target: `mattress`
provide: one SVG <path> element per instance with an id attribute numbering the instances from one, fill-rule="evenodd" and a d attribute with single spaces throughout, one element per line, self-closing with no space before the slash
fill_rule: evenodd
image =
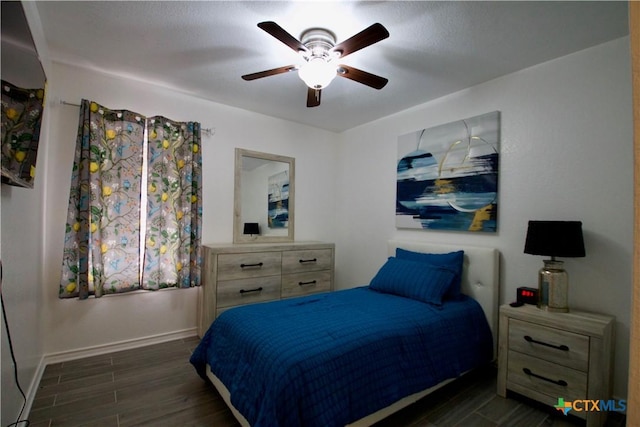
<path id="1" fill-rule="evenodd" d="M 234 308 L 225 312 L 213 323 L 192 355 L 191 361 L 200 376 L 206 379 L 206 364 L 230 391 L 232 405 L 254 426 L 344 426 L 400 399 L 491 361 L 493 350 L 491 333 L 482 309 L 474 299 L 464 296 L 437 306 L 403 297 L 378 292 L 364 286 L 335 292 Z"/>

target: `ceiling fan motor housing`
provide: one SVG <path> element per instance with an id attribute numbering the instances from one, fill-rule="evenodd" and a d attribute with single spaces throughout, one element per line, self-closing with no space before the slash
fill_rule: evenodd
<path id="1" fill-rule="evenodd" d="M 338 56 L 329 51 L 335 46 L 336 38 L 334 34 L 326 29 L 318 28 L 312 28 L 302 33 L 301 39 L 301 43 L 308 49 L 308 53 L 302 52 L 304 57 L 308 61 L 313 58 L 322 58 L 329 61 Z"/>

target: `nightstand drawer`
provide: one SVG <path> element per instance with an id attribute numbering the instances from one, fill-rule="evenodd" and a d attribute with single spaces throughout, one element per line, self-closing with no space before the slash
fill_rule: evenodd
<path id="1" fill-rule="evenodd" d="M 281 275 L 281 252 L 273 252 L 251 253 L 223 254 L 218 255 L 217 264 L 217 280 L 226 280 L 278 275 Z"/>
<path id="2" fill-rule="evenodd" d="M 281 276 L 267 276 L 269 277 L 254 278 L 223 281 L 218 282 L 217 293 L 217 307 L 226 307 L 280 299 L 280 294 Z"/>
<path id="3" fill-rule="evenodd" d="M 544 394 L 554 398 L 563 397 L 565 401 L 585 399 L 587 395 L 587 373 L 573 369 L 564 367 L 550 362 L 513 351 L 509 351 L 508 362 L 507 383 L 507 387 L 513 383 L 522 386 L 518 389 L 530 390 Z"/>
<path id="4" fill-rule="evenodd" d="M 509 349 L 512 350 L 585 372 L 588 370 L 589 356 L 589 337 L 587 336 L 514 319 L 509 319 Z"/>
<path id="5" fill-rule="evenodd" d="M 292 274 L 282 276 L 282 297 L 285 298 L 299 296 L 321 292 L 326 292 L 331 290 L 331 286 L 332 270 L 326 270 L 326 271 Z"/>

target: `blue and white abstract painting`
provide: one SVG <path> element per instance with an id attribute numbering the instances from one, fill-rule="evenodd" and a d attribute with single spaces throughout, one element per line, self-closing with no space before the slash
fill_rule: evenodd
<path id="1" fill-rule="evenodd" d="M 268 178 L 268 214 L 267 223 L 269 228 L 273 229 L 284 228 L 288 228 L 289 210 L 289 175 L 287 171 L 283 171 Z"/>
<path id="2" fill-rule="evenodd" d="M 499 143 L 500 137 L 500 111 L 489 113 L 421 130 L 398 137 L 396 212 L 396 227 L 403 228 L 484 232 L 497 232 Z"/>

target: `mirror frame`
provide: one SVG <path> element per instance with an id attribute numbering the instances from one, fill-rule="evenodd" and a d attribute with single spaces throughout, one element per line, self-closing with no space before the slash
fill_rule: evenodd
<path id="1" fill-rule="evenodd" d="M 233 244 L 244 243 L 269 243 L 290 242 L 294 242 L 295 214 L 295 158 L 237 148 L 235 150 L 235 170 L 234 193 Z M 288 231 L 287 235 L 276 236 L 262 235 L 252 236 L 243 234 L 242 209 L 241 197 L 242 185 L 242 166 L 244 157 L 248 157 L 279 162 L 287 163 L 289 167 L 289 202 L 288 225 Z"/>

